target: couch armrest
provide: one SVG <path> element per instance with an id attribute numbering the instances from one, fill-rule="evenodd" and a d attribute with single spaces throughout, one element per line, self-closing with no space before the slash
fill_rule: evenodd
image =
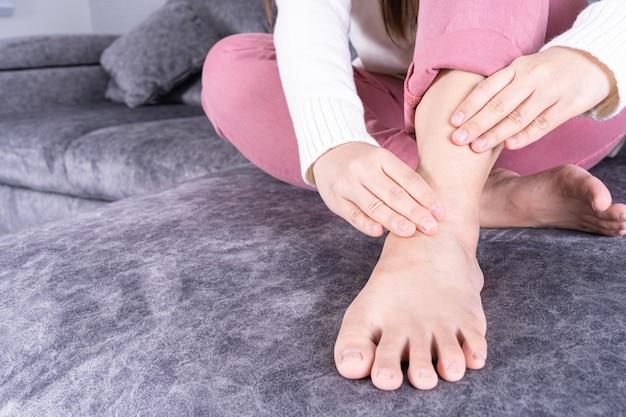
<path id="1" fill-rule="evenodd" d="M 5 39 L 0 39 L 0 71 L 85 65 L 92 65 L 99 64 L 100 56 L 104 50 L 117 38 L 113 35 L 54 35 L 50 36 L 35 36 Z"/>
<path id="2" fill-rule="evenodd" d="M 0 118 L 7 115 L 24 112 L 31 112 L 48 109 L 57 106 L 69 106 L 105 102 L 105 90 L 110 76 L 98 65 L 86 65 L 55 68 L 43 68 L 8 71 L 0 71 Z"/>

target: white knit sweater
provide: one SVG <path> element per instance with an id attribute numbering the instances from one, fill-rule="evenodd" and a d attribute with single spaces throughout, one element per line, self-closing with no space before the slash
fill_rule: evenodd
<path id="1" fill-rule="evenodd" d="M 298 1 L 294 0 L 277 0 L 278 12 L 274 34 L 274 39 L 280 76 L 298 142 L 302 176 L 308 184 L 315 184 L 310 167 L 325 152 L 343 143 L 359 141 L 379 146 L 366 130 L 363 105 L 357 94 L 353 78 L 352 64 L 374 72 L 392 75 L 403 78 L 412 58 L 414 46 L 414 37 L 398 45 L 394 44 L 386 34 L 378 0 L 335 0 Z M 593 55 L 612 71 L 617 82 L 616 94 L 591 111 L 590 115 L 597 118 L 613 117 L 626 106 L 626 0 L 603 0 L 590 6 L 581 13 L 572 28 L 549 42 L 543 49 L 553 46 L 563 46 L 583 50 Z M 358 57 L 353 63 L 350 55 L 349 40 L 357 51 Z"/>

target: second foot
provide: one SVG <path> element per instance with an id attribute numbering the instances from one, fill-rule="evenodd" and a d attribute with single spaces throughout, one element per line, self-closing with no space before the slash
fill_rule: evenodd
<path id="1" fill-rule="evenodd" d="M 435 387 L 440 377 L 451 382 L 461 380 L 467 368 L 478 369 L 484 367 L 487 354 L 486 323 L 480 296 L 484 278 L 474 255 L 475 250 L 467 247 L 451 233 L 441 229 L 434 237 L 399 238 L 390 234 L 387 238 L 381 257 L 366 285 L 346 311 L 335 346 L 335 362 L 340 375 L 350 379 L 370 378 L 377 389 L 392 390 L 399 388 L 404 378 L 401 363 L 408 362 L 408 379 L 415 388 L 426 390 Z"/>
<path id="2" fill-rule="evenodd" d="M 600 180 L 582 168 L 574 165 L 565 165 L 529 176 L 521 176 L 503 169 L 494 169 L 485 186 L 481 203 L 481 226 L 489 228 L 510 227 L 551 227 L 569 229 L 610 236 L 626 236 L 626 204 L 613 204 L 610 192 Z"/>

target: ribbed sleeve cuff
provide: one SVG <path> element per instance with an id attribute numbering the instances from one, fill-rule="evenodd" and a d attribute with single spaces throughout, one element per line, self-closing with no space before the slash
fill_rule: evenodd
<path id="1" fill-rule="evenodd" d="M 626 107 L 626 26 L 624 22 L 625 13 L 621 8 L 625 6 L 618 2 L 610 2 L 606 0 L 588 7 L 578 18 L 573 28 L 550 41 L 541 50 L 556 46 L 566 47 L 584 51 L 592 55 L 612 71 L 617 83 L 617 88 L 614 94 L 608 97 L 601 103 L 586 114 L 596 119 L 605 119 L 615 116 Z"/>
<path id="2" fill-rule="evenodd" d="M 375 146 L 379 146 L 378 142 L 367 133 L 364 117 L 364 111 L 362 107 L 345 100 L 327 97 L 308 98 L 291 108 L 291 115 L 298 144 L 302 178 L 307 184 L 315 186 L 315 182 L 311 167 L 318 158 L 331 149 L 342 144 L 350 142 L 364 142 Z"/>

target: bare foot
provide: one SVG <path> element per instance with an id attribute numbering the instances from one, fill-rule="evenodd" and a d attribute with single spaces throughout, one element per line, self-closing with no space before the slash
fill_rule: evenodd
<path id="1" fill-rule="evenodd" d="M 493 228 L 506 227 L 551 227 L 577 230 L 611 236 L 626 236 L 626 204 L 612 204 L 612 197 L 606 186 L 598 179 L 582 168 L 574 165 L 565 165 L 530 176 L 521 176 L 505 169 L 494 169 L 486 184 L 481 201 L 481 227 Z"/>
<path id="2" fill-rule="evenodd" d="M 380 258 L 368 282 L 346 311 L 335 346 L 335 361 L 339 373 L 346 378 L 358 379 L 370 376 L 374 385 L 382 390 L 395 390 L 403 383 L 402 361 L 408 361 L 408 379 L 417 389 L 432 389 L 438 382 L 438 374 L 447 381 L 457 381 L 464 376 L 466 368 L 477 369 L 484 367 L 487 351 L 486 334 L 486 321 L 479 295 L 483 285 L 483 276 L 475 256 L 475 247 L 468 247 L 452 232 L 442 227 L 435 236 L 417 235 L 411 238 L 402 238 L 389 234 Z M 436 370 L 432 364 L 436 356 Z"/>

